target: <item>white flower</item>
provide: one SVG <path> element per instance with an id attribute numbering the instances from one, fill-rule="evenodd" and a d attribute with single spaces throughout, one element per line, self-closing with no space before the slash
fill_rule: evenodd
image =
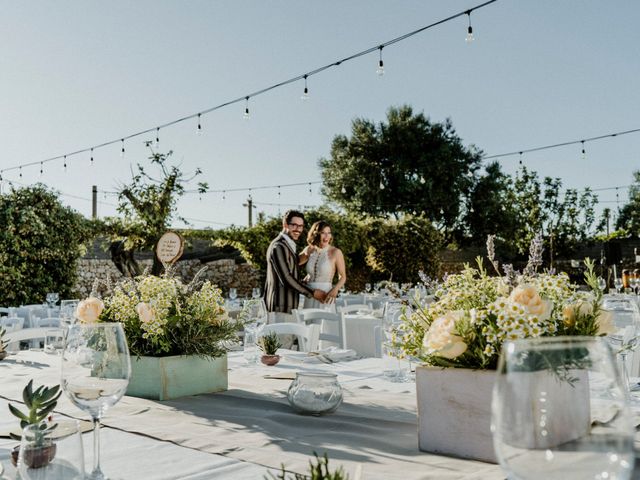
<path id="1" fill-rule="evenodd" d="M 94 323 L 98 321 L 98 319 L 104 308 L 104 304 L 101 300 L 94 297 L 90 297 L 86 299 L 79 302 L 76 309 L 75 315 L 78 320 L 82 323 Z"/>
<path id="2" fill-rule="evenodd" d="M 427 351 L 427 354 L 440 356 L 445 358 L 452 359 L 462 355 L 467 349 L 467 345 L 460 336 L 454 334 L 455 323 L 461 316 L 461 312 L 449 312 L 438 318 L 431 324 L 423 339 L 423 345 Z"/>
<path id="3" fill-rule="evenodd" d="M 533 285 L 520 285 L 513 290 L 509 298 L 513 302 L 525 308 L 529 314 L 536 315 L 543 319 L 548 318 L 552 307 L 551 303 L 542 299 Z"/>
<path id="4" fill-rule="evenodd" d="M 141 302 L 136 305 L 136 313 L 138 314 L 139 318 L 142 323 L 147 324 L 151 323 L 155 318 L 155 314 L 154 310 L 152 306 L 143 302 Z"/>

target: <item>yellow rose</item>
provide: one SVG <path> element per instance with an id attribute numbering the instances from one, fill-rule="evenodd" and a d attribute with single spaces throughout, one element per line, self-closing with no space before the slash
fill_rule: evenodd
<path id="1" fill-rule="evenodd" d="M 460 336 L 454 334 L 455 323 L 462 315 L 458 312 L 448 312 L 443 316 L 436 319 L 430 326 L 423 339 L 423 345 L 428 353 L 450 359 L 456 358 L 464 353 L 467 349 L 467 345 Z"/>
<path id="2" fill-rule="evenodd" d="M 550 303 L 542 299 L 535 288 L 530 285 L 520 285 L 513 290 L 509 298 L 509 300 L 522 306 L 525 307 L 529 314 L 535 315 L 544 320 L 550 313 L 551 307 Z"/>
<path id="3" fill-rule="evenodd" d="M 136 305 L 136 311 L 138 315 L 141 322 L 147 324 L 153 321 L 155 317 L 155 313 L 153 307 L 146 303 L 142 302 Z"/>
<path id="4" fill-rule="evenodd" d="M 86 299 L 79 302 L 76 309 L 75 315 L 78 320 L 83 323 L 96 323 L 100 315 L 104 308 L 104 304 L 101 300 L 94 297 L 90 297 Z"/>
<path id="5" fill-rule="evenodd" d="M 600 310 L 600 313 L 597 319 L 598 325 L 598 330 L 597 335 L 608 335 L 616 332 L 616 328 L 613 321 L 613 315 L 610 311 L 604 310 Z"/>

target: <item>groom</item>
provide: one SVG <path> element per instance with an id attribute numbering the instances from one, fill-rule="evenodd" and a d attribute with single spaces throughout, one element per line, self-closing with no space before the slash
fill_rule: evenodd
<path id="1" fill-rule="evenodd" d="M 299 301 L 299 294 L 314 298 L 319 301 L 324 301 L 326 294 L 320 290 L 313 290 L 300 281 L 298 269 L 298 256 L 296 252 L 296 242 L 301 235 L 304 228 L 304 215 L 300 212 L 293 210 L 288 210 L 283 217 L 283 230 L 271 243 L 267 251 L 267 270 L 264 299 L 269 312 L 277 312 L 276 316 L 283 314 L 291 314 L 292 309 L 297 309 Z"/>

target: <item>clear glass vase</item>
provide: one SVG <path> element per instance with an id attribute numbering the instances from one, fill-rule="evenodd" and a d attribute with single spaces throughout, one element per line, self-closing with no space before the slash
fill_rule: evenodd
<path id="1" fill-rule="evenodd" d="M 338 382 L 336 374 L 315 372 L 310 372 L 304 373 L 298 372 L 294 380 L 289 387 L 287 395 L 290 405 L 299 413 L 317 415 L 326 414 L 334 412 L 342 402 L 343 398 L 342 388 Z"/>

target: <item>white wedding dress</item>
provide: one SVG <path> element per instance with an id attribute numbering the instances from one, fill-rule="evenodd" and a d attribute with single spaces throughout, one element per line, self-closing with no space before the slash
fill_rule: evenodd
<path id="1" fill-rule="evenodd" d="M 335 275 L 335 266 L 329 257 L 328 253 L 331 246 L 328 246 L 322 249 L 316 249 L 309 257 L 306 267 L 307 274 L 309 279 L 307 285 L 313 289 L 318 289 L 328 293 L 332 288 L 332 281 Z M 330 306 L 322 303 L 312 298 L 305 298 L 304 308 L 317 308 L 326 309 Z"/>

